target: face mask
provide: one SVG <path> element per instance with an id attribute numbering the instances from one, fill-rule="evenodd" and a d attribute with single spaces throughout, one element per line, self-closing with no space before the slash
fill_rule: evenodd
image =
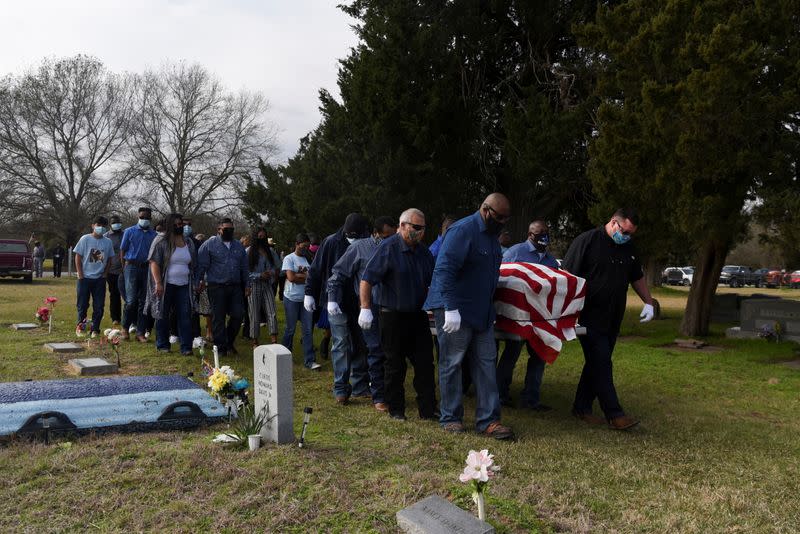
<path id="1" fill-rule="evenodd" d="M 118 231 L 122 228 L 122 224 L 120 223 L 113 223 L 112 222 L 111 227 L 113 231 Z"/>
<path id="2" fill-rule="evenodd" d="M 316 253 L 319 248 L 319 245 L 310 245 L 308 248 L 308 250 L 312 253 Z"/>
<path id="3" fill-rule="evenodd" d="M 234 235 L 234 228 L 223 228 L 221 234 L 222 240 L 227 242 L 232 240 Z"/>
<path id="4" fill-rule="evenodd" d="M 546 234 L 535 234 L 530 237 L 530 240 L 534 247 L 538 252 L 544 252 L 549 244 L 549 235 L 545 233 Z"/>
<path id="5" fill-rule="evenodd" d="M 630 235 L 623 234 L 617 230 L 612 234 L 612 238 L 614 242 L 618 245 L 622 245 L 626 243 L 631 239 Z"/>
<path id="6" fill-rule="evenodd" d="M 160 232 L 157 232 L 158 237 L 159 236 L 163 236 L 161 237 L 165 236 L 166 232 L 162 232 L 164 231 Z"/>
<path id="7" fill-rule="evenodd" d="M 378 235 L 377 235 L 373 237 L 374 241 L 376 244 L 380 244 L 382 242 L 383 238 L 382 236 Z"/>
<path id="8" fill-rule="evenodd" d="M 346 240 L 347 240 L 349 244 L 351 244 L 356 240 L 355 238 L 347 237 L 346 236 Z"/>
<path id="9" fill-rule="evenodd" d="M 106 232 L 106 228 L 102 226 L 98 226 L 94 228 L 94 233 L 98 235 L 102 235 Z"/>
<path id="10" fill-rule="evenodd" d="M 499 235 L 503 228 L 505 223 L 501 223 L 495 219 L 491 215 L 487 215 L 486 224 L 488 232 L 493 235 Z"/>
<path id="11" fill-rule="evenodd" d="M 420 241 L 422 237 L 422 231 L 418 231 L 412 229 L 408 231 L 408 239 L 416 243 Z"/>
<path id="12" fill-rule="evenodd" d="M 150 220 L 148 219 L 141 219 L 141 217 L 138 221 L 138 225 L 142 228 L 147 230 L 150 226 Z"/>
<path id="13" fill-rule="evenodd" d="M 177 235 L 183 235 L 184 231 L 184 227 L 182 225 L 180 226 L 175 226 L 173 229 L 174 234 Z"/>
<path id="14" fill-rule="evenodd" d="M 183 230 L 183 234 L 186 236 L 191 236 L 192 234 L 192 227 L 189 225 L 184 225 Z"/>

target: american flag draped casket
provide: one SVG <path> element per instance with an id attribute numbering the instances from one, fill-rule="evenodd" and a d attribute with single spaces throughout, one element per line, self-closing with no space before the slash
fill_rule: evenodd
<path id="1" fill-rule="evenodd" d="M 565 271 L 531 263 L 516 262 L 501 264 L 498 284 L 494 297 L 494 303 L 497 316 L 495 326 L 497 330 L 517 335 L 528 341 L 540 358 L 549 363 L 554 362 L 561 350 L 563 341 L 576 339 L 575 327 L 584 303 L 586 281 Z"/>

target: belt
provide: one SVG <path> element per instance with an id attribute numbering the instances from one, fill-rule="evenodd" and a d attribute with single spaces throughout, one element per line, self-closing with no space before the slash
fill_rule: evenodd
<path id="1" fill-rule="evenodd" d="M 126 265 L 142 266 L 147 265 L 148 261 L 143 261 L 129 260 L 125 260 Z"/>

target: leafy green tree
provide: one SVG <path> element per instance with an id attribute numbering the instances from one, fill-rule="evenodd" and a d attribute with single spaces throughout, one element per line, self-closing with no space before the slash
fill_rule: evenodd
<path id="1" fill-rule="evenodd" d="M 799 2 L 795 0 L 754 1 L 710 0 L 669 0 L 662 2 L 631 0 L 613 7 L 600 6 L 596 21 L 581 28 L 585 43 L 593 52 L 592 62 L 598 66 L 598 90 L 603 99 L 597 114 L 598 137 L 593 141 L 590 177 L 598 195 L 605 200 L 638 205 L 648 222 L 661 221 L 660 235 L 671 232 L 685 236 L 687 245 L 695 252 L 696 271 L 681 329 L 685 335 L 706 335 L 720 269 L 734 241 L 742 234 L 746 223 L 745 205 L 753 200 L 766 183 L 786 183 L 793 175 L 791 162 L 785 157 L 787 146 L 798 145 L 796 130 L 785 127 L 800 107 L 798 80 L 800 59 Z"/>

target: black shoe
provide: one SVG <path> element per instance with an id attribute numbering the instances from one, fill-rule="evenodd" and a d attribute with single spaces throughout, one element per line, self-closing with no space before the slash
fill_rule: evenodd
<path id="1" fill-rule="evenodd" d="M 401 421 L 406 421 L 407 419 L 404 413 L 397 412 L 395 413 L 390 413 L 390 417 L 393 419 Z"/>
<path id="2" fill-rule="evenodd" d="M 330 337 L 323 337 L 320 343 L 320 349 L 319 347 L 321 357 L 326 360 L 329 358 L 329 351 Z"/>

